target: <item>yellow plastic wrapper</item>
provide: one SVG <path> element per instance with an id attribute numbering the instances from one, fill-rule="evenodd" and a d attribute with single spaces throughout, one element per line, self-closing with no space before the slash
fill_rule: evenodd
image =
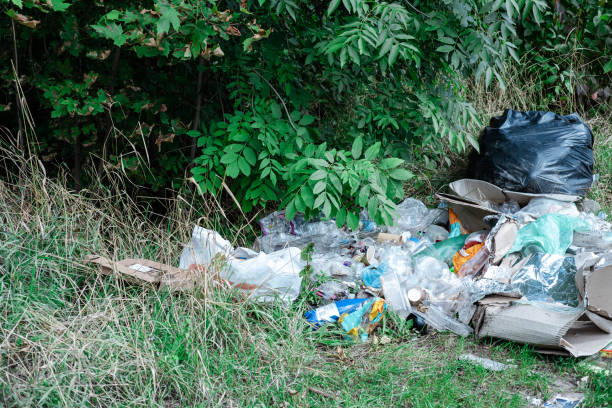
<path id="1" fill-rule="evenodd" d="M 457 252 L 453 257 L 452 261 L 454 266 L 455 273 L 457 273 L 466 262 L 476 255 L 484 245 L 484 243 L 479 243 L 473 245 L 466 249 L 462 249 Z"/>

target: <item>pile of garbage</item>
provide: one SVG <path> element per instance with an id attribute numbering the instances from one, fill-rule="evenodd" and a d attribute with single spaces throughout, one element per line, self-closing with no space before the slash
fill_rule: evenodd
<path id="1" fill-rule="evenodd" d="M 380 322 L 388 308 L 403 317 L 416 319 L 434 329 L 451 331 L 461 336 L 494 337 L 532 344 L 541 352 L 582 356 L 595 354 L 612 341 L 612 229 L 598 202 L 583 198 L 593 180 L 592 132 L 576 115 L 563 116 L 540 112 L 508 112 L 493 120 L 481 137 L 481 152 L 471 158 L 471 178 L 451 182 L 447 193 L 436 194 L 440 204 L 435 209 L 414 198 L 407 198 L 397 206 L 398 215 L 390 227 L 376 226 L 363 210 L 357 232 L 337 227 L 334 220 L 306 220 L 299 215 L 288 221 L 283 212 L 275 212 L 260 220 L 262 234 L 256 241 L 253 249 L 235 248 L 216 232 L 195 226 L 191 241 L 181 254 L 179 268 L 165 274 L 163 265 L 157 279 L 172 287 L 172 283 L 194 281 L 199 267 L 213 272 L 254 300 L 293 302 L 300 294 L 303 278 L 322 283 L 315 292 L 326 305 L 306 313 L 305 320 L 316 328 L 328 323 L 337 323 L 355 340 L 364 341 Z M 143 260 L 132 260 L 119 266 L 130 273 L 142 272 Z"/>

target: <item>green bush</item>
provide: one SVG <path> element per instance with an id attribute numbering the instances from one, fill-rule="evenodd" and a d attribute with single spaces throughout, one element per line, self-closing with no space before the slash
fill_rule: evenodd
<path id="1" fill-rule="evenodd" d="M 6 23 L 0 31 L 3 43 L 16 45 L 2 50 L 0 108 L 20 142 L 26 138 L 43 161 L 71 166 L 76 187 L 89 183 L 84 169 L 107 167 L 126 173 L 134 183 L 154 192 L 179 187 L 190 172 L 204 194 L 216 195 L 229 190 L 245 212 L 279 202 L 291 217 L 297 210 L 309 216 L 323 214 L 355 228 L 361 207 L 378 223 L 390 223 L 397 199 L 403 196 L 402 183 L 414 177 L 404 166 L 424 162 L 449 167 L 448 153 L 477 148 L 476 134 L 482 122 L 465 96 L 464 78 L 473 77 L 489 86 L 504 87 L 503 74 L 505 65 L 533 52 L 534 45 L 550 42 L 566 28 L 561 21 L 549 22 L 556 11 L 548 9 L 544 0 L 379 2 L 363 0 L 324 1 L 272 0 L 245 1 L 161 0 L 59 1 L 0 0 Z M 572 31 L 578 40 L 589 38 L 604 71 L 610 69 L 608 40 L 599 38 L 608 28 L 609 13 L 592 1 L 578 15 L 584 29 Z M 37 139 L 26 133 L 29 109 L 36 124 Z M 555 44 L 535 55 L 553 59 Z M 557 80 L 543 79 L 542 86 L 553 86 Z M 549 68 L 536 72 L 549 76 Z M 16 98 L 17 88 L 24 96 Z"/>

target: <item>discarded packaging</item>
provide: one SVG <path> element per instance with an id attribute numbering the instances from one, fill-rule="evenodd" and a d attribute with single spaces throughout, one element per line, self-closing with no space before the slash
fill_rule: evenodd
<path id="1" fill-rule="evenodd" d="M 340 316 L 346 313 L 351 313 L 359 309 L 368 299 L 366 298 L 358 298 L 354 299 L 346 299 L 337 301 L 307 312 L 304 315 L 307 321 L 311 323 L 316 327 L 320 326 L 327 323 L 335 323 L 340 317 Z"/>
<path id="2" fill-rule="evenodd" d="M 547 408 L 578 408 L 584 400 L 584 394 L 580 393 L 570 393 L 568 394 L 558 394 L 554 396 L 549 400 L 542 405 L 542 407 Z"/>
<path id="3" fill-rule="evenodd" d="M 355 341 L 365 342 L 370 334 L 375 330 L 382 320 L 387 310 L 387 305 L 383 299 L 379 298 L 372 298 L 365 301 L 357 310 L 343 313 L 338 320 L 338 322 L 343 330 Z"/>
<path id="4" fill-rule="evenodd" d="M 335 301 L 350 298 L 352 295 L 349 289 L 352 286 L 347 283 L 339 281 L 329 281 L 319 285 L 316 289 L 316 295 L 326 300 L 330 300 Z"/>
<path id="5" fill-rule="evenodd" d="M 450 207 L 457 216 L 465 230 L 471 232 L 491 228 L 483 220 L 486 216 L 503 214 L 496 208 L 501 208 L 506 201 L 515 201 L 518 205 L 526 206 L 532 199 L 541 198 L 546 198 L 569 203 L 579 200 L 581 196 L 575 195 L 553 194 L 539 194 L 525 193 L 507 190 L 502 189 L 485 181 L 470 179 L 460 179 L 449 184 L 450 193 L 440 193 L 435 195 L 442 201 L 448 203 Z"/>
<path id="6" fill-rule="evenodd" d="M 306 264 L 301 258 L 301 249 L 291 247 L 268 254 L 262 252 L 258 254 L 245 248 L 234 249 L 229 242 L 213 231 L 197 226 L 193 230 L 191 242 L 184 249 L 181 255 L 179 268 L 184 269 L 193 269 L 202 264 L 211 273 L 215 273 L 234 287 L 245 292 L 251 299 L 267 302 L 278 298 L 286 303 L 294 301 L 300 293 L 301 279 L 299 273 Z"/>
<path id="7" fill-rule="evenodd" d="M 472 321 L 477 338 L 488 337 L 495 337 L 534 345 L 539 352 L 551 354 L 570 354 L 575 357 L 588 356 L 596 353 L 607 344 L 612 341 L 612 321 L 603 318 L 581 307 L 576 308 L 559 304 L 555 304 L 540 302 L 531 302 L 499 296 L 489 296 L 479 301 L 477 310 Z"/>
<path id="8" fill-rule="evenodd" d="M 200 285 L 202 281 L 201 276 L 202 271 L 180 269 L 164 264 L 144 259 L 126 259 L 115 262 L 98 255 L 88 255 L 85 259 L 86 262 L 98 264 L 99 270 L 102 274 L 109 275 L 116 273 L 123 279 L 129 282 L 133 283 L 158 285 L 160 289 L 168 289 L 172 291 L 179 290 L 190 290 Z"/>

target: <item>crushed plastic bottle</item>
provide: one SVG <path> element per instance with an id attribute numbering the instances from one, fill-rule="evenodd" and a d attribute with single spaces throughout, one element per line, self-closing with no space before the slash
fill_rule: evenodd
<path id="1" fill-rule="evenodd" d="M 452 258 L 458 250 L 460 250 L 463 246 L 468 235 L 460 235 L 460 236 L 441 241 L 417 253 L 414 257 L 423 257 L 427 256 L 436 258 L 443 261 L 448 265 L 452 265 Z"/>
<path id="2" fill-rule="evenodd" d="M 382 320 L 387 310 L 387 305 L 384 299 L 376 298 L 367 299 L 367 301 L 359 306 L 357 310 L 351 312 L 343 313 L 338 320 L 339 325 L 347 334 L 351 338 L 355 341 L 365 342 Z"/>

